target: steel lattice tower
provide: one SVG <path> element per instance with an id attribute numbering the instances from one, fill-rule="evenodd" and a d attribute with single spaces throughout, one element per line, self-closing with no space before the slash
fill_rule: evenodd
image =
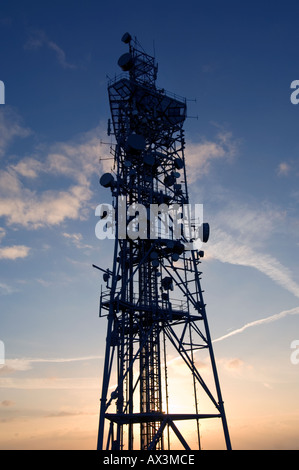
<path id="1" fill-rule="evenodd" d="M 118 61 L 123 73 L 108 83 L 108 89 L 112 123 L 108 122 L 108 135 L 113 134 L 116 142 L 110 147 L 114 160 L 114 169 L 100 178 L 101 185 L 111 190 L 115 233 L 115 244 L 112 270 L 101 268 L 107 289 L 101 292 L 100 305 L 100 316 L 106 316 L 108 320 L 99 423 L 98 450 L 171 450 L 173 439 L 186 449 L 191 449 L 176 422 L 183 420 L 192 420 L 198 441 L 197 448 L 201 449 L 199 427 L 200 420 L 207 418 L 219 418 L 222 424 L 226 448 L 231 449 L 229 435 L 200 281 L 200 265 L 203 252 L 189 247 L 184 232 L 179 239 L 173 237 L 173 227 L 165 234 L 163 207 L 181 207 L 189 203 L 184 154 L 185 143 L 183 126 L 186 116 L 186 100 L 165 92 L 156 86 L 157 66 L 153 57 L 145 53 L 137 41 L 127 33 L 121 39 L 130 48 Z M 169 347 L 185 364 L 192 383 L 194 397 L 186 397 L 186 402 L 194 400 L 193 412 L 172 413 L 167 360 Z M 214 389 L 204 380 L 196 365 L 197 357 L 202 351 L 208 358 Z M 133 209 L 141 205 L 145 208 L 146 234 L 140 232 L 140 222 Z M 209 234 L 209 224 L 201 224 L 201 240 L 207 242 Z M 108 207 L 100 214 L 102 222 L 112 226 Z M 202 413 L 201 393 L 212 407 L 212 411 Z M 159 207 L 154 228 L 149 212 Z M 156 237 L 148 236 L 155 233 Z"/>

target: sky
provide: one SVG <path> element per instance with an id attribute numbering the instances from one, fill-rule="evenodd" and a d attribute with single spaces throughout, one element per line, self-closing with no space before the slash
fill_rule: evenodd
<path id="1" fill-rule="evenodd" d="M 138 40 L 149 54 L 154 54 L 159 65 L 157 85 L 187 98 L 188 117 L 185 123 L 187 172 L 190 202 L 203 204 L 205 220 L 210 223 L 211 233 L 202 265 L 202 284 L 233 449 L 299 450 L 299 260 L 299 106 L 291 102 L 291 83 L 299 78 L 297 43 L 299 34 L 297 19 L 299 7 L 296 1 L 196 1 L 106 2 L 90 0 L 2 1 L 0 7 L 0 80 L 5 84 L 5 102 L 0 107 L 0 340 L 5 349 L 5 358 L 0 359 L 0 449 L 95 449 L 105 342 L 106 320 L 98 317 L 102 277 L 92 264 L 107 268 L 111 266 L 113 249 L 112 241 L 97 239 L 95 235 L 95 207 L 111 198 L 99 184 L 99 177 L 109 166 L 109 138 L 106 133 L 109 111 L 107 80 L 120 72 L 116 60 L 127 50 L 120 37 L 127 31 Z M 223 449 L 223 438 L 215 424 L 204 422 L 202 426 L 202 444 L 205 449 Z M 181 362 L 177 360 L 170 365 L 175 376 L 173 406 L 178 408 L 184 397 L 178 385 L 185 378 Z"/>

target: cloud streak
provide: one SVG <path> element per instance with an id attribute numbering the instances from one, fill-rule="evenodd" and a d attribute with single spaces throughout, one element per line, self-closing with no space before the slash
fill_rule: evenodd
<path id="1" fill-rule="evenodd" d="M 82 242 L 83 238 L 82 234 L 78 233 L 69 233 L 66 232 L 62 233 L 63 237 L 70 241 L 75 247 L 81 250 L 81 249 L 92 248 L 92 246 L 87 244 L 85 244 Z"/>
<path id="2" fill-rule="evenodd" d="M 15 292 L 15 289 L 5 283 L 0 282 L 0 295 L 9 295 Z"/>
<path id="3" fill-rule="evenodd" d="M 32 369 L 35 364 L 43 364 L 50 363 L 63 364 L 75 362 L 89 361 L 94 360 L 98 360 L 102 359 L 102 356 L 80 356 L 82 357 L 62 358 L 26 358 L 6 359 L 5 366 L 0 369 L 0 374 L 4 375 L 8 373 L 20 371 L 27 371 Z"/>
<path id="4" fill-rule="evenodd" d="M 66 58 L 66 54 L 62 48 L 56 43 L 48 38 L 44 31 L 34 31 L 31 35 L 24 46 L 24 50 L 38 50 L 44 47 L 54 52 L 57 60 L 61 67 L 65 69 L 76 69 L 77 67 L 75 64 L 68 62 Z"/>
<path id="5" fill-rule="evenodd" d="M 270 237 L 272 237 L 285 226 L 290 226 L 286 219 L 286 213 L 278 208 L 268 204 L 260 204 L 254 207 L 238 202 L 225 191 L 225 199 L 221 201 L 223 206 L 219 212 L 213 215 L 211 235 L 205 254 L 207 260 L 214 259 L 224 263 L 252 268 L 262 273 L 288 292 L 299 298 L 299 284 L 293 277 L 293 273 L 274 256 L 265 252 L 265 247 Z M 280 320 L 287 316 L 299 314 L 299 306 L 289 310 L 284 310 L 276 314 L 250 322 L 214 340 L 215 343 L 244 332 L 248 329 Z"/>
<path id="6" fill-rule="evenodd" d="M 293 278 L 292 271 L 285 266 L 274 256 L 265 252 L 265 247 L 269 239 L 289 225 L 285 211 L 271 205 L 259 203 L 259 205 L 251 206 L 236 201 L 237 198 L 232 196 L 226 192 L 221 203 L 221 209 L 212 213 L 210 222 L 211 228 L 210 240 L 205 251 L 206 260 L 214 259 L 224 263 L 228 263 L 234 265 L 245 266 L 256 269 L 268 277 L 276 283 L 294 295 L 299 299 L 299 285 Z"/>
<path id="7" fill-rule="evenodd" d="M 256 250 L 255 248 L 239 242 L 232 236 L 217 228 L 214 232 L 214 238 L 213 242 L 207 251 L 207 258 L 213 258 L 225 263 L 236 265 L 240 265 L 254 268 L 263 273 L 279 285 L 294 295 L 299 298 L 299 284 L 293 280 L 290 270 L 284 266 L 272 256 Z"/>
<path id="8" fill-rule="evenodd" d="M 1 388 L 10 389 L 37 390 L 41 389 L 60 390 L 83 390 L 98 389 L 99 386 L 97 377 L 85 377 L 81 378 L 24 378 L 20 379 L 14 378 L 1 378 Z"/>
<path id="9" fill-rule="evenodd" d="M 76 362 L 98 360 L 102 359 L 102 356 L 80 356 L 82 357 L 62 358 L 31 358 L 7 359 L 4 366 L 0 370 L 0 374 L 1 378 L 0 383 L 0 389 L 12 389 L 35 390 L 44 389 L 55 390 L 98 389 L 98 377 L 65 377 L 61 378 L 57 377 L 23 377 L 19 378 L 13 377 L 7 377 L 7 375 L 18 372 L 24 372 L 29 371 L 37 364 L 66 364 Z"/>
<path id="10" fill-rule="evenodd" d="M 232 331 L 227 334 L 220 337 L 214 340 L 213 339 L 213 343 L 218 342 L 244 332 L 245 331 L 250 328 L 255 327 L 273 322 L 277 321 L 286 317 L 286 316 L 293 315 L 299 315 L 299 306 L 289 310 L 285 310 L 277 314 L 272 315 L 246 324 L 239 328 Z"/>

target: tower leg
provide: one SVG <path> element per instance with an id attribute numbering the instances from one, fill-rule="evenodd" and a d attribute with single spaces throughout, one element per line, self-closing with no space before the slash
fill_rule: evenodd
<path id="1" fill-rule="evenodd" d="M 220 385 L 216 364 L 215 358 L 210 331 L 203 299 L 202 291 L 200 286 L 199 275 L 195 258 L 193 251 L 192 256 L 195 270 L 198 287 L 198 290 L 202 306 L 203 306 L 202 313 L 205 329 L 207 342 L 209 350 L 212 369 L 213 371 L 215 385 L 218 399 L 219 409 L 221 416 L 222 422 L 225 441 L 227 450 L 231 450 L 231 443 L 227 423 Z"/>
<path id="2" fill-rule="evenodd" d="M 113 318 L 111 314 L 108 322 L 107 334 L 106 343 L 106 348 L 104 368 L 103 376 L 102 391 L 100 402 L 100 407 L 99 426 L 98 435 L 97 450 L 103 450 L 104 427 L 105 417 L 107 398 L 108 389 L 110 376 L 109 369 L 110 358 L 111 340 L 111 334 L 113 322 Z"/>

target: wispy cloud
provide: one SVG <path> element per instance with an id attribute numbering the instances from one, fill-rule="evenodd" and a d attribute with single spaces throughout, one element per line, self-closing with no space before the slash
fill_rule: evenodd
<path id="1" fill-rule="evenodd" d="M 0 243 L 4 237 L 5 237 L 6 233 L 5 229 L 2 227 L 0 227 Z"/>
<path id="2" fill-rule="evenodd" d="M 12 287 L 5 283 L 0 282 L 0 295 L 9 295 L 15 292 L 16 290 Z"/>
<path id="3" fill-rule="evenodd" d="M 231 161 L 236 156 L 238 147 L 237 141 L 233 138 L 232 133 L 225 131 L 220 131 L 213 141 L 203 138 L 198 142 L 190 142 L 186 150 L 186 166 L 188 177 L 188 181 L 190 184 L 194 182 L 199 178 L 206 175 L 210 171 L 212 163 L 216 160 L 222 160 Z"/>
<path id="4" fill-rule="evenodd" d="M 30 358 L 6 359 L 5 365 L 0 370 L 1 381 L 0 382 L 0 388 L 7 389 L 23 389 L 27 390 L 50 389 L 59 389 L 57 390 L 69 389 L 73 390 L 78 389 L 98 389 L 98 377 L 65 377 L 61 378 L 57 377 L 23 377 L 23 373 L 21 377 L 8 377 L 8 375 L 16 373 L 29 371 L 37 364 L 46 364 L 48 363 L 60 365 L 75 362 L 90 361 L 103 359 L 101 356 L 81 356 L 83 357 L 61 358 Z"/>
<path id="5" fill-rule="evenodd" d="M 37 160 L 33 158 L 24 158 L 16 164 L 11 166 L 11 167 L 15 172 L 21 176 L 29 178 L 37 178 L 39 173 L 42 169 L 42 163 Z"/>
<path id="6" fill-rule="evenodd" d="M 55 413 L 51 413 L 46 415 L 45 418 L 64 418 L 76 416 L 83 416 L 94 415 L 95 413 L 96 412 L 78 411 L 72 411 L 65 410 Z"/>
<path id="7" fill-rule="evenodd" d="M 232 331 L 212 341 L 214 342 L 218 342 L 238 334 L 242 333 L 246 330 L 250 328 L 255 327 L 273 322 L 277 321 L 286 317 L 286 316 L 293 315 L 299 315 L 299 307 L 295 307 L 295 308 L 289 310 L 285 310 L 277 314 L 276 314 L 260 319 L 248 323 L 239 328 Z"/>
<path id="8" fill-rule="evenodd" d="M 294 176 L 298 176 L 299 174 L 299 163 L 298 159 L 290 159 L 287 161 L 283 161 L 277 166 L 276 171 L 277 175 L 281 177 Z"/>
<path id="9" fill-rule="evenodd" d="M 299 283 L 293 278 L 293 274 L 290 269 L 285 266 L 272 254 L 266 252 L 268 241 L 279 231 L 283 230 L 282 226 L 288 226 L 286 212 L 270 204 L 264 204 L 260 203 L 254 206 L 239 202 L 231 195 L 225 194 L 226 200 L 222 202 L 222 208 L 218 211 L 211 215 L 211 233 L 209 242 L 205 250 L 206 260 L 215 259 L 224 263 L 228 263 L 233 265 L 246 266 L 258 270 L 282 287 L 290 292 L 297 297 L 299 297 Z"/>
<path id="10" fill-rule="evenodd" d="M 62 68 L 67 69 L 76 69 L 77 67 L 76 65 L 67 61 L 65 51 L 56 43 L 50 39 L 48 37 L 44 31 L 33 31 L 24 46 L 25 50 L 38 50 L 44 47 L 48 48 L 49 50 L 53 51 L 59 64 L 60 64 Z"/>
<path id="11" fill-rule="evenodd" d="M 102 359 L 102 356 L 97 356 L 87 356 L 64 358 L 24 358 L 6 359 L 5 366 L 0 369 L 0 375 L 5 375 L 9 373 L 20 371 L 27 371 L 32 369 L 35 364 L 43 364 L 50 363 L 63 364 L 75 362 L 79 362 L 97 360 Z"/>
<path id="12" fill-rule="evenodd" d="M 29 255 L 30 249 L 28 246 L 22 245 L 14 245 L 10 246 L 0 247 L 0 260 L 6 259 L 7 260 L 15 260 L 21 258 L 25 258 Z M 1 294 L 9 294 L 13 292 L 14 291 L 11 287 L 6 284 L 0 283 L 0 290 Z M 0 227 L 0 243 L 5 236 L 6 236 L 6 231 L 2 228 L 4 227 Z"/>
<path id="13" fill-rule="evenodd" d="M 291 167 L 289 163 L 285 162 L 281 162 L 278 167 L 277 170 L 278 175 L 281 176 L 286 176 L 290 173 L 291 169 Z"/>
<path id="14" fill-rule="evenodd" d="M 27 137 L 31 134 L 31 130 L 29 128 L 25 127 L 18 113 L 9 105 L 6 105 L 0 109 L 0 157 L 3 157 L 9 145 L 17 138 L 23 138 Z"/>
<path id="15" fill-rule="evenodd" d="M 76 220 L 86 218 L 89 208 L 88 204 L 93 195 L 90 187 L 92 175 L 99 172 L 99 164 L 100 144 L 99 135 L 101 131 L 100 127 L 85 133 L 72 141 L 51 144 L 48 148 L 39 148 L 37 157 L 20 159 L 18 163 L 9 165 L 0 171 L 0 216 L 4 217 L 7 225 L 20 226 L 32 229 L 61 224 L 65 219 Z M 33 190 L 30 184 L 31 179 L 39 177 L 41 178 L 45 175 L 54 177 L 59 176 L 64 176 L 64 183 L 61 189 L 57 189 L 57 179 L 52 178 L 55 189 L 50 187 Z"/>
<path id="16" fill-rule="evenodd" d="M 43 191 L 40 195 L 22 186 L 19 192 L 13 195 L 3 194 L 0 203 L 0 215 L 5 217 L 8 225 L 16 225 L 34 229 L 46 226 L 56 225 L 67 219 L 79 219 L 83 217 L 82 209 L 85 203 L 90 199 L 91 195 L 89 191 L 84 191 L 84 188 L 77 185 L 73 185 L 67 189 L 59 191 L 53 190 L 49 190 Z"/>
<path id="17" fill-rule="evenodd" d="M 63 237 L 70 241 L 73 244 L 79 249 L 92 248 L 90 245 L 86 244 L 83 243 L 83 238 L 82 234 L 78 233 L 69 233 L 65 232 L 61 235 L 63 235 Z"/>
<path id="18" fill-rule="evenodd" d="M 0 260 L 3 259 L 14 260 L 20 258 L 26 258 L 30 252 L 30 248 L 28 246 L 20 245 L 13 245 L 15 246 L 0 247 Z"/>
<path id="19" fill-rule="evenodd" d="M 1 378 L 1 388 L 10 389 L 36 390 L 41 389 L 64 390 L 74 390 L 78 389 L 83 390 L 98 389 L 99 386 L 97 377 L 59 378 L 7 378 Z"/>
<path id="20" fill-rule="evenodd" d="M 14 402 L 10 400 L 2 400 L 4 401 L 0 402 L 0 406 L 5 407 L 10 407 L 15 405 L 15 402 Z"/>
<path id="21" fill-rule="evenodd" d="M 299 283 L 296 279 L 295 274 L 277 258 L 277 254 L 268 253 L 268 242 L 278 235 L 283 233 L 285 227 L 289 227 L 292 221 L 286 210 L 270 203 L 259 201 L 255 202 L 251 197 L 251 204 L 242 202 L 226 188 L 223 192 L 219 190 L 214 202 L 214 211 L 211 215 L 211 234 L 209 242 L 205 250 L 205 256 L 206 262 L 213 259 L 224 263 L 251 268 L 262 273 L 288 292 L 299 298 Z M 273 315 L 250 322 L 214 340 L 215 342 L 220 341 L 243 332 L 250 328 L 280 320 L 289 315 L 299 315 L 299 306 Z M 288 171 L 288 167 L 282 167 L 282 171 Z"/>
<path id="22" fill-rule="evenodd" d="M 294 295 L 299 298 L 299 284 L 293 280 L 291 271 L 271 255 L 258 251 L 254 248 L 238 241 L 234 236 L 228 234 L 223 231 L 218 229 L 214 230 L 213 241 L 207 250 L 207 259 L 213 258 L 225 263 L 236 265 L 247 266 L 258 270 L 267 276 L 279 285 L 290 292 Z"/>

